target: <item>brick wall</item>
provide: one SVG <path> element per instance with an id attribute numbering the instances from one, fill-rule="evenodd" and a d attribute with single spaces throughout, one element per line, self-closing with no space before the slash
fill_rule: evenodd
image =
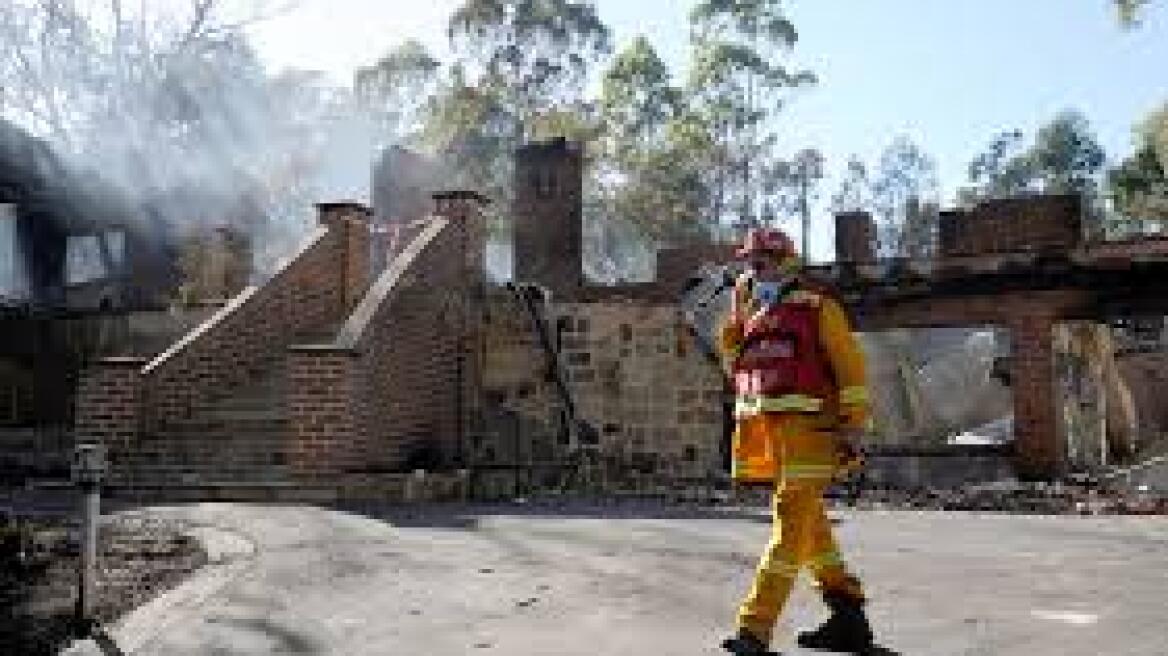
<path id="1" fill-rule="evenodd" d="M 979 294 L 936 296 L 916 294 L 911 295 L 882 297 L 872 292 L 863 303 L 848 305 L 860 331 L 876 331 L 899 328 L 957 327 L 995 324 L 1004 325 L 1017 314 L 1039 308 L 1053 316 L 1080 316 L 1090 308 L 1094 300 L 1091 295 L 1080 290 L 1053 290 L 1049 291 L 1004 291 Z"/>
<path id="2" fill-rule="evenodd" d="M 956 255 L 1075 248 L 1082 240 L 1081 213 L 1080 200 L 1075 196 L 1036 196 L 1023 198 L 994 199 L 982 202 L 970 211 L 941 211 L 939 230 L 940 251 L 942 255 Z"/>
<path id="3" fill-rule="evenodd" d="M 331 232 L 335 232 L 341 243 L 340 256 L 342 258 L 340 270 L 342 295 L 342 306 L 337 319 L 345 318 L 353 310 L 366 292 L 370 282 L 371 274 L 370 210 L 358 204 L 349 202 L 319 204 L 320 220 Z"/>
<path id="4" fill-rule="evenodd" d="M 220 311 L 143 368 L 148 423 L 188 417 L 201 403 L 222 395 L 262 374 L 283 356 L 286 348 L 303 336 L 333 327 L 343 318 L 346 308 L 366 285 L 359 269 L 368 262 L 361 255 L 347 256 L 347 250 L 367 251 L 367 242 L 361 246 L 367 211 L 353 204 L 330 204 L 320 206 L 321 225 L 263 286 L 248 288 Z"/>
<path id="5" fill-rule="evenodd" d="M 1028 478 L 1038 478 L 1061 472 L 1065 466 L 1065 443 L 1061 438 L 1055 405 L 1055 372 L 1053 352 L 1053 317 L 1039 310 L 1021 311 L 1008 322 L 1011 332 L 1011 385 L 1014 401 L 1014 439 L 1019 475 Z"/>
<path id="6" fill-rule="evenodd" d="M 478 389 L 478 365 L 471 345 L 476 341 L 479 295 L 483 278 L 482 257 L 485 232 L 481 214 L 482 199 L 475 194 L 452 192 L 437 196 L 436 215 L 388 265 L 340 330 L 334 343 L 322 348 L 298 348 L 291 354 L 290 419 L 295 437 L 291 452 L 298 454 L 301 476 L 317 476 L 352 471 L 395 471 L 408 467 L 447 468 L 458 464 L 467 408 Z M 314 377 L 324 376 L 331 386 L 327 394 Z"/>
<path id="7" fill-rule="evenodd" d="M 103 358 L 82 371 L 77 391 L 76 438 L 78 442 L 97 442 L 106 445 L 111 468 L 111 477 L 116 479 L 126 472 L 119 465 L 125 462 L 133 448 L 141 425 L 140 406 L 142 387 L 141 369 L 146 359 L 130 357 Z"/>
<path id="8" fill-rule="evenodd" d="M 288 393 L 286 399 L 290 420 L 289 425 L 288 464 L 300 479 L 328 478 L 357 468 L 363 455 L 358 448 L 364 443 L 365 409 L 361 403 L 364 399 L 361 388 L 363 382 L 356 351 L 350 349 L 327 346 L 304 345 L 292 347 L 287 357 Z"/>

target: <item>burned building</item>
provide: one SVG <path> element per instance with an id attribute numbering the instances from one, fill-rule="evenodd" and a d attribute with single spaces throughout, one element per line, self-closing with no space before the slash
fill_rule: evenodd
<path id="1" fill-rule="evenodd" d="M 160 202 L 133 199 L 102 181 L 101 175 L 66 164 L 48 145 L 7 122 L 0 122 L 0 399 L 0 457 L 10 473 L 60 468 L 72 437 L 78 371 L 88 362 L 105 356 L 155 352 L 207 316 L 205 308 L 189 311 L 172 308 L 185 277 L 215 288 L 213 296 L 221 301 L 238 293 L 246 283 L 250 269 L 233 262 L 250 261 L 250 253 L 224 257 L 227 248 L 214 242 L 209 258 L 184 272 L 182 254 L 189 235 L 168 221 Z M 234 239 L 217 231 L 211 235 L 230 245 Z"/>
<path id="2" fill-rule="evenodd" d="M 558 139 L 518 150 L 514 194 L 516 285 L 489 284 L 483 272 L 486 199 L 469 190 L 436 193 L 422 217 L 414 219 L 424 182 L 396 180 L 393 165 L 375 177 L 377 212 L 351 201 L 319 205 L 319 225 L 262 285 L 246 289 L 188 334 L 151 357 L 107 359 L 86 370 L 80 384 L 76 427 L 79 438 L 106 441 L 115 462 L 115 485 L 145 496 L 336 499 L 351 495 L 391 496 L 412 485 L 414 469 L 470 473 L 474 490 L 488 494 L 550 484 L 580 469 L 579 453 L 589 452 L 592 471 L 609 489 L 644 481 L 710 480 L 725 474 L 728 429 L 725 380 L 678 301 L 703 263 L 727 261 L 734 246 L 708 243 L 660 251 L 652 282 L 606 285 L 588 284 L 581 273 L 579 146 Z M 811 272 L 838 292 L 863 328 L 992 325 L 1010 333 L 1013 350 L 1003 366 L 1010 384 L 1015 418 L 1014 463 L 1024 477 L 1052 477 L 1066 470 L 1069 443 L 1058 414 L 1056 324 L 1072 321 L 1098 322 L 1134 307 L 1151 309 L 1162 296 L 1149 282 L 1168 271 L 1168 249 L 1157 243 L 1097 244 L 1076 238 L 1077 204 L 1055 197 L 979 209 L 948 219 L 937 256 L 919 260 L 875 258 L 870 216 L 839 216 L 837 261 Z M 400 220 L 411 227 L 379 265 L 373 257 L 374 222 Z M 1027 215 L 1036 225 L 1002 236 L 1001 213 Z"/>

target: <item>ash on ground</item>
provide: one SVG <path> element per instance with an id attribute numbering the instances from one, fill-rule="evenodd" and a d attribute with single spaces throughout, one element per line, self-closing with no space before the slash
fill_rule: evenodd
<path id="1" fill-rule="evenodd" d="M 9 510 L 0 516 L 0 653 L 30 655 L 55 654 L 77 637 L 73 622 L 79 580 L 80 526 L 76 519 L 62 516 L 18 514 Z M 94 607 L 96 618 L 105 625 L 116 621 L 126 613 L 176 585 L 206 562 L 206 555 L 195 540 L 184 534 L 184 527 L 176 522 L 146 517 L 105 517 L 99 527 L 98 596 Z"/>

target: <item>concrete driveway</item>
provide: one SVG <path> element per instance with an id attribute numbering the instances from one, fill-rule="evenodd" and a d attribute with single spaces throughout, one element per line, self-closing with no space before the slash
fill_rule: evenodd
<path id="1" fill-rule="evenodd" d="M 447 506 L 362 513 L 314 508 L 231 504 L 198 505 L 149 509 L 226 530 L 251 544 L 219 559 L 218 579 L 195 601 L 183 601 L 156 616 L 140 613 L 134 655 L 263 654 L 586 656 L 718 654 L 769 528 L 763 511 L 687 511 L 657 508 L 554 511 L 511 506 Z M 886 653 L 930 656 L 957 655 L 1162 656 L 1168 653 L 1168 519 L 1136 517 L 1095 518 L 868 511 L 840 514 L 839 536 L 849 558 L 869 586 L 872 619 Z M 825 613 L 806 584 L 802 582 L 778 631 L 776 647 L 794 655 L 792 632 L 816 624 Z"/>

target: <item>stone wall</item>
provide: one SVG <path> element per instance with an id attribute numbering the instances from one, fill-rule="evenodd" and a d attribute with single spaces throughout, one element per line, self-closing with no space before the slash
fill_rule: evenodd
<path id="1" fill-rule="evenodd" d="M 1118 363 L 1122 375 L 1132 393 L 1138 417 L 1139 434 L 1144 442 L 1163 436 L 1168 436 L 1168 389 L 1168 352 L 1154 352 L 1152 353 L 1134 353 L 1123 356 Z M 1138 449 L 1145 445 L 1137 443 L 1134 447 Z"/>
<path id="2" fill-rule="evenodd" d="M 675 306 L 611 302 L 607 303 L 553 303 L 549 322 L 580 416 L 599 430 L 601 451 L 617 466 L 677 477 L 696 477 L 724 469 L 722 449 L 726 438 L 723 409 L 724 394 L 721 373 L 697 349 Z M 546 356 L 537 342 L 524 309 L 511 295 L 501 291 L 491 294 L 485 326 L 483 394 L 490 406 L 505 408 L 547 432 L 529 437 L 536 444 L 521 447 L 552 454 L 563 452 L 563 436 L 560 431 L 560 401 L 546 375 Z M 500 434 L 481 443 L 473 454 L 477 464 L 503 464 L 516 450 Z"/>
<path id="3" fill-rule="evenodd" d="M 514 266 L 514 280 L 537 283 L 550 289 L 557 299 L 571 299 L 583 284 L 582 252 L 582 207 L 583 155 L 580 144 L 559 139 L 546 142 L 529 144 L 519 149 L 515 156 L 513 224 Z"/>

